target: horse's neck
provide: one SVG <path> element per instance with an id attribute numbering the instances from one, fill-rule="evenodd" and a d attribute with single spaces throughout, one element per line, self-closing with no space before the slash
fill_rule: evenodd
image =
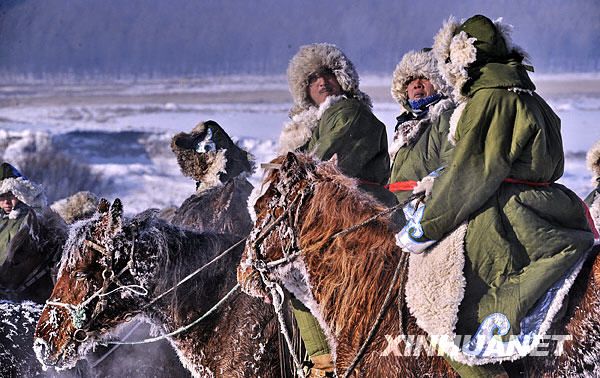
<path id="1" fill-rule="evenodd" d="M 393 274 L 402 252 L 395 245 L 393 234 L 384 223 L 371 224 L 339 237 L 334 241 L 322 244 L 323 240 L 316 240 L 314 228 L 319 226 L 310 219 L 305 218 L 300 237 L 301 248 L 305 251 L 302 261 L 305 265 L 309 285 L 315 302 L 311 305 L 317 309 L 317 318 L 326 325 L 328 337 L 337 344 L 337 355 L 344 360 L 350 355 L 354 355 L 367 336 L 376 320 L 384 302 L 390 285 L 394 284 L 393 293 L 395 299 L 398 295 L 399 282 L 392 282 Z M 380 345 L 385 342 L 384 334 L 397 335 L 399 319 L 397 307 L 392 305 L 388 310 L 373 345 Z M 350 218 L 365 219 L 372 215 L 369 206 L 362 203 L 362 214 L 359 218 L 359 210 Z M 343 222 L 333 221 L 327 227 L 336 231 L 350 227 Z M 344 212 L 332 208 L 332 213 L 341 215 L 336 217 L 344 217 Z M 324 246 L 317 249 L 311 248 L 311 242 Z"/>

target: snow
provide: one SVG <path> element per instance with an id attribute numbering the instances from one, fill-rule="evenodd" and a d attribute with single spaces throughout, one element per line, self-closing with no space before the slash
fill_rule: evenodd
<path id="1" fill-rule="evenodd" d="M 93 168 L 112 180 L 110 190 L 98 194 L 111 198 L 121 197 L 128 215 L 153 207 L 177 206 L 195 190 L 195 183 L 181 174 L 169 146 L 171 136 L 180 131 L 188 132 L 199 122 L 211 119 L 216 121 L 239 143 L 254 155 L 258 163 L 271 160 L 275 155 L 277 139 L 282 125 L 287 119 L 291 102 L 285 78 L 281 76 L 232 76 L 212 78 L 151 80 L 129 83 L 124 81 L 51 83 L 36 81 L 0 86 L 0 141 L 11 139 L 13 144 L 31 132 L 47 133 L 68 154 L 91 164 Z M 600 140 L 600 127 L 595 121 L 600 118 L 600 73 L 534 76 L 538 90 L 561 118 L 566 162 L 562 182 L 584 197 L 592 189 L 591 174 L 585 167 L 585 153 L 595 141 Z M 389 94 L 390 77 L 368 76 L 361 81 L 363 89 L 373 97 L 375 114 L 387 127 L 390 141 L 399 108 Z M 262 174 L 260 170 L 250 179 L 255 185 L 261 180 Z M 14 146 L 7 150 L 3 158 L 14 156 Z"/>

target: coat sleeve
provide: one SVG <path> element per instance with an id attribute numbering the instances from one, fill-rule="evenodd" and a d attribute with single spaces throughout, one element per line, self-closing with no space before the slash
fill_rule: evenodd
<path id="1" fill-rule="evenodd" d="M 309 146 L 309 152 L 314 152 L 321 160 L 327 160 L 337 153 L 338 165 L 346 175 L 381 184 L 385 184 L 389 178 L 389 157 L 387 153 L 387 137 L 384 125 L 371 113 L 362 107 L 351 108 L 345 107 L 329 114 L 325 113 L 319 124 L 319 137 L 314 146 Z"/>
<path id="2" fill-rule="evenodd" d="M 460 118 L 456 133 L 457 141 L 450 164 L 444 173 L 434 184 L 431 198 L 427 204 L 421 223 L 426 237 L 433 240 L 438 240 L 470 217 L 475 212 L 498 190 L 504 179 L 508 177 L 513 163 L 521 154 L 524 148 L 535 134 L 536 128 L 534 124 L 518 117 L 514 97 L 508 97 L 495 92 L 477 100 L 473 98 Z"/>

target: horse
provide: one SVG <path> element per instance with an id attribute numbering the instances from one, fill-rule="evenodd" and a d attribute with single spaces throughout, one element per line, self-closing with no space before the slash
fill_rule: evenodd
<path id="1" fill-rule="evenodd" d="M 155 210 L 148 210 L 130 219 L 124 219 L 122 203 L 117 199 L 111 204 L 102 199 L 93 218 L 74 223 L 64 250 L 57 282 L 50 298 L 43 310 L 35 331 L 34 349 L 41 364 L 63 370 L 72 366 L 97 344 L 105 342 L 118 327 L 135 316 L 152 324 L 164 335 L 187 325 L 206 312 L 236 284 L 233 268 L 239 260 L 242 250 L 241 244 L 234 248 L 239 237 L 225 234 L 201 233 L 173 225 L 157 217 Z M 277 323 L 272 314 L 259 311 L 264 304 L 238 291 L 197 326 L 167 337 L 186 368 L 196 377 L 275 377 L 279 375 L 277 332 Z M 158 297 L 195 269 L 206 264 L 229 247 L 233 249 L 200 274 L 163 297 Z"/>
<path id="2" fill-rule="evenodd" d="M 242 237 L 247 235 L 252 227 L 252 221 L 247 209 L 247 200 L 253 188 L 246 178 L 255 170 L 252 156 L 233 142 L 221 126 L 214 121 L 209 120 L 196 125 L 190 133 L 178 133 L 172 138 L 171 147 L 176 157 L 182 173 L 186 176 L 196 180 L 196 192 L 186 199 L 175 211 L 170 221 L 175 224 L 182 226 L 187 226 L 198 230 L 220 232 L 237 235 Z"/>
<path id="3" fill-rule="evenodd" d="M 266 299 L 270 298 L 269 289 L 282 285 L 309 308 L 324 330 L 333 352 L 338 376 L 376 377 L 391 376 L 414 377 L 429 376 L 458 377 L 456 373 L 430 342 L 406 304 L 405 290 L 407 281 L 406 254 L 396 245 L 394 228 L 384 207 L 367 194 L 357 188 L 357 181 L 342 175 L 334 160 L 321 162 L 308 155 L 289 153 L 272 160 L 271 168 L 263 183 L 262 194 L 253 206 L 257 217 L 238 269 L 238 281 L 249 294 Z M 562 345 L 553 342 L 549 349 L 562 347 L 562 353 L 550 353 L 544 357 L 527 356 L 516 363 L 505 363 L 506 371 L 548 377 L 579 376 L 585 374 L 597 376 L 600 370 L 600 257 L 586 259 L 571 291 L 564 317 L 554 323 L 551 334 L 568 336 Z M 360 347 L 366 351 L 358 357 Z M 597 256 L 598 248 L 589 255 Z M 398 307 L 391 305 L 395 298 Z"/>

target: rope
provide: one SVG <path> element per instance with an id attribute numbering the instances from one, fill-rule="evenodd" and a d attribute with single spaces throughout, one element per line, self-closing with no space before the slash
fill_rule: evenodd
<path id="1" fill-rule="evenodd" d="M 92 369 L 95 368 L 101 363 L 111 354 L 117 349 L 121 346 L 119 345 L 115 345 L 112 347 L 104 354 L 97 360 L 92 364 L 90 366 Z M 124 335 L 122 339 L 125 340 L 129 338 L 139 327 L 139 326 L 143 323 L 138 321 L 137 323 L 133 325 L 129 331 Z"/>
<path id="2" fill-rule="evenodd" d="M 408 254 L 403 253 L 400 258 L 397 265 L 383 304 L 375 321 L 368 335 L 352 362 L 347 369 L 343 377 L 346 378 L 350 376 L 364 355 L 368 346 L 372 341 L 385 315 L 393 297 L 392 295 L 395 284 L 400 276 L 400 272 L 404 267 L 408 261 Z"/>
<path id="3" fill-rule="evenodd" d="M 108 341 L 107 344 L 122 345 L 134 345 L 145 344 L 155 342 L 184 332 L 190 329 L 213 313 L 215 311 L 225 302 L 231 297 L 240 286 L 239 284 L 236 284 L 225 296 L 210 309 L 204 314 L 192 322 L 187 325 L 181 327 L 169 333 L 158 336 L 153 338 L 149 338 L 137 341 Z"/>
<path id="4" fill-rule="evenodd" d="M 241 244 L 247 240 L 248 235 L 240 240 L 220 254 L 206 264 L 191 273 L 172 287 L 156 297 L 142 308 L 142 310 L 145 309 L 153 304 L 163 297 L 171 292 L 184 283 L 188 281 L 206 268 L 222 258 L 227 254 L 236 248 Z"/>

